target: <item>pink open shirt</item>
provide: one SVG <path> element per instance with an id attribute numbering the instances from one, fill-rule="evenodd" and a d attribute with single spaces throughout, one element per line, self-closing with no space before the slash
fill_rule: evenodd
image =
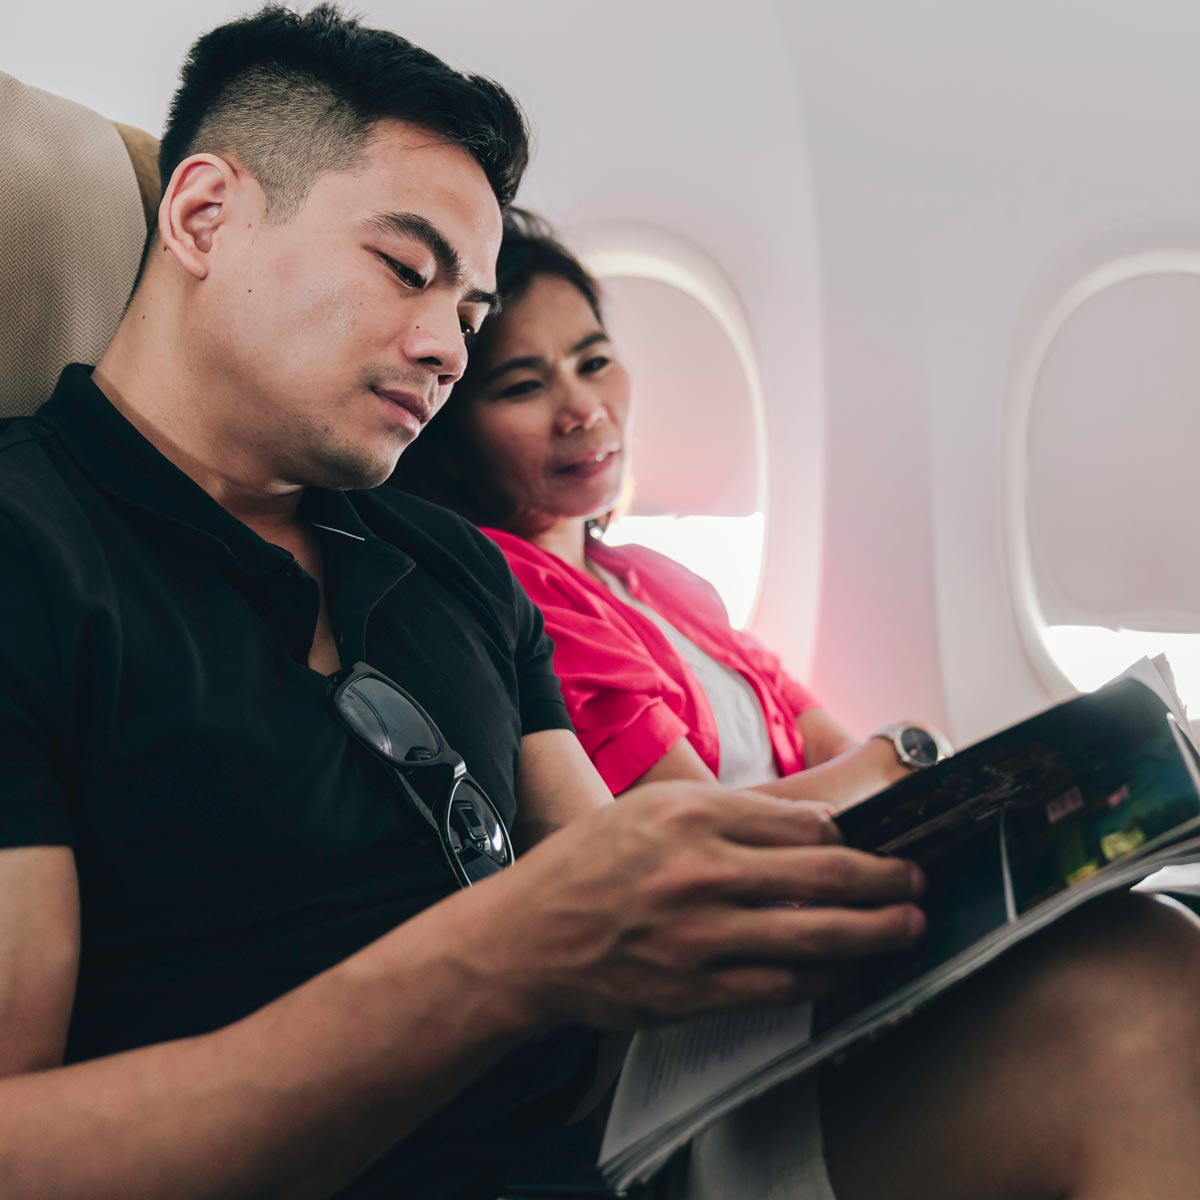
<path id="1" fill-rule="evenodd" d="M 657 626 L 647 616 L 615 597 L 601 582 L 520 537 L 497 530 L 485 529 L 506 554 L 512 569 L 543 614 L 547 631 L 555 643 L 554 664 L 578 738 L 613 793 L 622 792 L 685 736 L 715 776 L 719 765 L 718 732 L 710 705 L 693 674 Z M 780 774 L 789 774 L 804 768 L 803 739 L 795 719 L 818 703 L 811 694 L 784 671 L 778 658 L 749 635 L 732 629 L 723 603 L 713 587 L 671 559 L 641 546 L 612 547 L 589 541 L 588 553 L 595 563 L 621 580 L 631 596 L 653 609 L 712 658 L 743 675 L 760 701 Z"/>

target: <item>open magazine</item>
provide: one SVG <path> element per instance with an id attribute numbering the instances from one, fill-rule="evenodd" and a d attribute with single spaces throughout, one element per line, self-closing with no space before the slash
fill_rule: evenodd
<path id="1" fill-rule="evenodd" d="M 1113 683 L 1004 730 L 846 810 L 836 818 L 848 845 L 877 853 L 902 855 L 919 863 L 927 875 L 925 935 L 913 950 L 865 965 L 836 993 L 812 1003 L 783 1008 L 733 1010 L 636 1035 L 625 1060 L 601 1149 L 599 1169 L 618 1188 L 647 1177 L 701 1129 L 757 1094 L 903 1021 L 924 1004 L 1041 928 L 1103 891 L 1130 887 L 1167 868 L 1144 886 L 1187 887 L 1170 869 L 1200 861 L 1200 757 L 1164 664 L 1142 660 Z"/>

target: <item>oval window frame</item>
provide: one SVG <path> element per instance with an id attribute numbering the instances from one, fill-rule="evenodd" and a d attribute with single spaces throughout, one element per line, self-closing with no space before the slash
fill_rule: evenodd
<path id="1" fill-rule="evenodd" d="M 1037 677 L 1053 699 L 1064 699 L 1079 694 L 1076 686 L 1051 651 L 1046 633 L 1049 629 L 1037 590 L 1033 561 L 1028 487 L 1030 436 L 1035 390 L 1046 358 L 1065 325 L 1088 302 L 1110 288 L 1129 281 L 1164 274 L 1200 274 L 1200 229 L 1189 223 L 1171 238 L 1175 246 L 1112 253 L 1112 242 L 1152 241 L 1144 229 L 1122 230 L 1107 240 L 1109 253 L 1099 256 L 1096 246 L 1075 253 L 1073 265 L 1057 272 L 1057 286 L 1043 286 L 1037 299 L 1029 305 L 1016 342 L 1025 349 L 1015 354 L 1009 389 L 1005 438 L 1003 503 L 1011 601 L 1023 649 Z"/>
<path id="2" fill-rule="evenodd" d="M 731 280 L 708 253 L 684 237 L 659 227 L 633 222 L 589 222 L 564 227 L 563 239 L 602 285 L 605 278 L 620 277 L 642 279 L 674 287 L 701 305 L 715 320 L 731 344 L 743 374 L 752 419 L 755 460 L 755 502 L 762 519 L 762 548 L 759 554 L 753 592 L 744 628 L 753 624 L 761 596 L 771 515 L 768 510 L 769 468 L 765 399 L 760 366 L 746 311 Z"/>

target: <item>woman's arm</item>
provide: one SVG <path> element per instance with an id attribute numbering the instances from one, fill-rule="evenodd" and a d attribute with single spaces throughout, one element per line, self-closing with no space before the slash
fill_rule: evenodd
<path id="1" fill-rule="evenodd" d="M 860 745 L 824 708 L 815 707 L 805 710 L 795 721 L 803 739 L 804 757 L 806 768 L 816 767 L 855 749 Z"/>
<path id="2" fill-rule="evenodd" d="M 787 799 L 809 801 L 836 810 L 846 808 L 881 790 L 910 772 L 900 763 L 891 744 L 881 739 L 870 739 L 866 743 L 855 744 L 835 757 L 802 771 L 757 785 L 750 790 Z M 714 781 L 714 777 L 686 738 L 682 738 L 639 779 L 637 783 L 681 779 Z"/>

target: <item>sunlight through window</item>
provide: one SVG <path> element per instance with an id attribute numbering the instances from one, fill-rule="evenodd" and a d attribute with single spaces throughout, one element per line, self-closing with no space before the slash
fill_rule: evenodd
<path id="1" fill-rule="evenodd" d="M 1171 666 L 1179 696 L 1187 709 L 1190 722 L 1196 729 L 1200 715 L 1200 634 L 1155 632 L 1082 625 L 1050 625 L 1044 629 L 1045 643 L 1055 661 L 1074 686 L 1081 691 L 1089 691 L 1107 682 L 1138 658 L 1165 654 Z"/>
<path id="2" fill-rule="evenodd" d="M 763 551 L 764 521 L 761 511 L 742 516 L 625 516 L 614 521 L 604 540 L 613 545 L 635 543 L 647 546 L 674 559 L 713 584 L 727 607 L 734 628 L 744 627 L 752 614 L 756 597 Z"/>

